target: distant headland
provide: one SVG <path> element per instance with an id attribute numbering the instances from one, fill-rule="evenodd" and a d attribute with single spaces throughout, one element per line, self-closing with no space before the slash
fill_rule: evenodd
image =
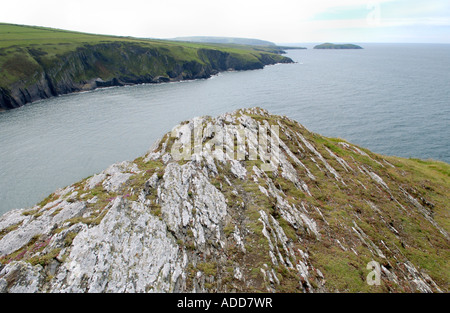
<path id="1" fill-rule="evenodd" d="M 317 45 L 313 48 L 316 49 L 363 49 L 362 47 L 354 44 L 337 44 L 329 43 L 325 43 L 323 44 Z"/>
<path id="2" fill-rule="evenodd" d="M 152 39 L 98 35 L 41 27 L 0 23 L 0 110 L 12 109 L 34 101 L 64 94 L 104 87 L 208 78 L 222 71 L 233 70 L 247 70 L 260 69 L 267 65 L 279 63 L 293 63 L 292 59 L 281 55 L 284 51 L 274 44 L 256 39 L 233 39 L 235 44 L 186 42 Z"/>

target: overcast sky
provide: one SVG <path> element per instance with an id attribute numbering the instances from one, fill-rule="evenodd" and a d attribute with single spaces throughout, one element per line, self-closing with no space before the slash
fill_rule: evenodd
<path id="1" fill-rule="evenodd" d="M 128 0 L 120 1 L 86 0 L 67 1 L 63 0 L 12 0 L 0 2 L 0 22 L 43 26 L 94 33 L 140 37 L 167 38 L 182 36 L 220 36 L 258 38 L 279 43 L 312 42 L 416 42 L 450 43 L 450 0 L 444 0 L 303 0 L 228 0 L 224 1 L 206 0 Z"/>

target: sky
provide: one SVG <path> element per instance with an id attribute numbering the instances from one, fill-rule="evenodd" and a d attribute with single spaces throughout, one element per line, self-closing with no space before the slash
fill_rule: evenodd
<path id="1" fill-rule="evenodd" d="M 264 0 L 229 0 L 225 1 L 207 0 L 136 0 L 116 1 L 94 0 L 13 0 L 0 3 L 0 22 L 51 27 L 100 34 L 153 38 L 172 38 L 182 36 L 216 36 L 254 38 L 280 43 L 325 42 L 353 42 L 357 43 L 372 42 L 450 43 L 450 0 L 444 0 Z"/>

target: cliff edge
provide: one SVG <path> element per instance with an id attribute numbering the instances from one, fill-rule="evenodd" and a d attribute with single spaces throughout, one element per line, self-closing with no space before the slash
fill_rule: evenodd
<path id="1" fill-rule="evenodd" d="M 0 95 L 0 110 L 13 109 L 34 101 L 64 94 L 104 87 L 146 83 L 156 83 L 204 78 L 208 78 L 221 71 L 234 70 L 247 70 L 260 69 L 267 65 L 293 62 L 290 58 L 280 55 L 280 51 L 269 47 L 265 48 L 248 46 L 200 44 L 141 39 L 87 34 L 39 27 L 5 24 L 0 24 Z"/>

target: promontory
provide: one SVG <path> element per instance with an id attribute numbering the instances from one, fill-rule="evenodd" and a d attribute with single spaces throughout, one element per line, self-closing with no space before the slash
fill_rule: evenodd
<path id="1" fill-rule="evenodd" d="M 207 78 L 221 71 L 262 69 L 265 65 L 294 62 L 289 58 L 281 55 L 282 49 L 276 46 L 256 46 L 229 44 L 197 43 L 88 34 L 57 29 L 7 24 L 0 24 L 0 110 L 12 109 L 37 100 L 74 92 L 90 90 L 100 87 L 117 86 L 130 84 L 155 83 L 203 78 Z"/>
<path id="2" fill-rule="evenodd" d="M 449 211 L 450 167 L 447 163 L 383 156 L 341 139 L 323 137 L 309 131 L 296 121 L 284 116 L 272 115 L 260 108 L 251 108 L 211 117 L 199 117 L 181 123 L 155 143 L 146 154 L 134 160 L 117 163 L 99 173 L 56 191 L 31 208 L 10 211 L 0 218 L 0 292 L 284 292 L 449 292 L 450 276 Z"/>

